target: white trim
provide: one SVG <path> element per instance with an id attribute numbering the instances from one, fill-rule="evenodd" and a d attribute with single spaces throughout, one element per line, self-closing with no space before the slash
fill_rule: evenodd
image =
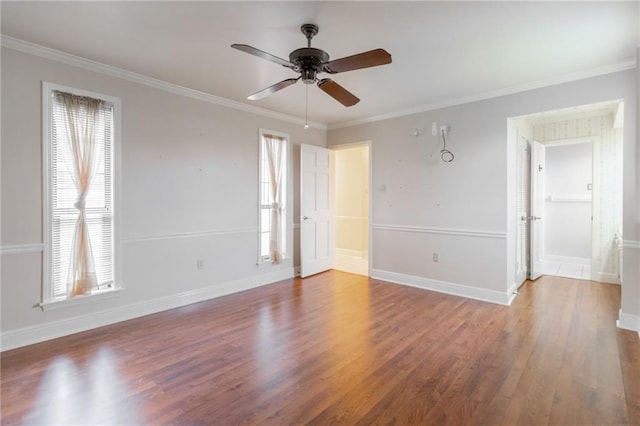
<path id="1" fill-rule="evenodd" d="M 124 290 L 123 288 L 113 288 L 101 292 L 85 296 L 79 296 L 71 299 L 57 300 L 40 303 L 34 307 L 40 307 L 44 311 L 70 307 L 115 297 L 120 294 L 120 292 Z"/>
<path id="2" fill-rule="evenodd" d="M 32 244 L 25 244 L 11 245 L 7 245 L 0 247 L 1 255 L 14 255 L 25 254 L 40 253 L 44 251 L 44 243 L 34 243 Z"/>
<path id="3" fill-rule="evenodd" d="M 375 230 L 384 230 L 415 233 L 422 233 L 439 234 L 457 236 L 463 236 L 485 238 L 502 239 L 506 239 L 506 232 L 479 231 L 473 230 L 455 229 L 437 228 L 417 226 L 394 225 L 386 224 L 373 224 L 372 227 Z"/>
<path id="4" fill-rule="evenodd" d="M 640 249 L 640 241 L 632 240 L 624 240 L 623 243 L 623 247 L 625 248 L 629 248 Z"/>
<path id="5" fill-rule="evenodd" d="M 598 135 L 591 135 L 593 136 L 573 137 L 574 138 L 557 139 L 546 141 L 537 141 L 546 147 L 557 147 L 571 145 L 586 144 L 591 143 L 597 145 L 601 143 L 602 137 Z M 618 105 L 623 104 L 623 101 L 613 101 L 618 103 Z M 584 117 L 584 113 L 580 115 L 576 115 L 576 117 Z M 599 113 L 601 114 L 595 116 L 602 116 L 606 114 L 602 113 Z"/>
<path id="6" fill-rule="evenodd" d="M 285 268 L 265 274 L 255 275 L 224 283 L 216 284 L 207 287 L 119 307 L 106 309 L 89 314 L 3 332 L 1 336 L 2 351 L 8 350 L 84 331 L 183 306 L 211 299 L 292 278 L 294 274 L 294 268 Z"/>
<path id="7" fill-rule="evenodd" d="M 335 255 L 347 256 L 354 257 L 364 258 L 368 253 L 367 251 L 348 249 L 340 248 L 336 247 L 335 250 Z"/>
<path id="8" fill-rule="evenodd" d="M 258 233 L 258 227 L 251 227 L 249 228 L 234 228 L 213 230 L 196 232 L 188 232 L 168 234 L 163 234 L 144 236 L 131 237 L 122 239 L 121 242 L 126 243 L 135 243 L 142 242 L 188 238 L 199 238 L 220 235 L 231 234 Z"/>
<path id="9" fill-rule="evenodd" d="M 524 284 L 526 280 L 519 284 L 515 281 L 508 290 L 507 294 L 508 296 L 508 301 L 507 305 L 511 305 L 513 301 L 518 294 L 518 290 L 520 286 Z"/>
<path id="10" fill-rule="evenodd" d="M 636 59 L 631 59 L 619 63 L 582 71 L 571 74 L 508 87 L 462 98 L 452 99 L 390 113 L 339 123 L 332 124 L 328 126 L 328 130 L 343 128 L 364 124 L 421 113 L 495 98 L 502 96 L 509 95 L 574 81 L 585 79 L 636 68 Z"/>
<path id="11" fill-rule="evenodd" d="M 595 281 L 601 283 L 616 284 L 621 285 L 620 275 L 613 273 L 599 272 L 593 273 L 593 271 L 590 280 Z"/>
<path id="12" fill-rule="evenodd" d="M 616 322 L 616 327 L 627 330 L 634 331 L 638 332 L 640 338 L 640 316 L 636 315 L 623 313 L 621 308 L 619 311 L 619 318 Z"/>
<path id="13" fill-rule="evenodd" d="M 304 119 L 249 105 L 164 81 L 139 74 L 123 69 L 91 60 L 8 36 L 2 35 L 0 39 L 0 44 L 4 47 L 46 59 L 73 66 L 136 83 L 217 105 L 301 125 L 306 124 Z M 321 130 L 327 130 L 327 126 L 322 123 L 308 121 L 309 126 Z"/>
<path id="14" fill-rule="evenodd" d="M 509 305 L 513 297 L 513 290 L 502 292 L 474 287 L 415 276 L 408 275 L 376 269 L 371 269 L 371 278 L 378 279 L 394 283 L 443 293 L 502 305 Z"/>

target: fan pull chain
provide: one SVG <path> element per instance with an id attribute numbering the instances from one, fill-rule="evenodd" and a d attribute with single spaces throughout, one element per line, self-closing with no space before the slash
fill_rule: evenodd
<path id="1" fill-rule="evenodd" d="M 306 130 L 309 128 L 308 119 L 308 85 L 305 85 L 305 119 L 304 130 Z"/>

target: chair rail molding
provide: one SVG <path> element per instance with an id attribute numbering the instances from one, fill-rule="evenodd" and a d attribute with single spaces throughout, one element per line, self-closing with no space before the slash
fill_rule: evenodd
<path id="1" fill-rule="evenodd" d="M 233 228 L 204 231 L 194 232 L 179 232 L 175 233 L 128 237 L 122 238 L 121 243 L 133 243 L 154 241 L 161 240 L 167 240 L 187 238 L 200 238 L 220 235 L 237 234 L 256 233 L 260 230 L 256 227 L 249 227 L 245 228 Z"/>
<path id="2" fill-rule="evenodd" d="M 481 238 L 504 239 L 507 237 L 506 232 L 475 230 L 448 228 L 441 228 L 417 226 L 398 225 L 388 224 L 372 224 L 372 230 L 383 230 L 400 232 L 421 233 L 438 234 L 455 236 L 476 237 Z"/>
<path id="3" fill-rule="evenodd" d="M 40 253 L 44 251 L 44 243 L 31 243 L 28 244 L 4 245 L 0 247 L 0 252 L 3 256 L 6 255 L 15 255 L 36 253 Z"/>

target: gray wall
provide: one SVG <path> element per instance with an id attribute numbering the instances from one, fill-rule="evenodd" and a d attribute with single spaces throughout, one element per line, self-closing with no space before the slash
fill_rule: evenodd
<path id="1" fill-rule="evenodd" d="M 326 146 L 326 131 L 322 129 L 303 130 L 302 126 L 198 100 L 8 49 L 2 48 L 2 200 L 1 221 L 3 254 L 2 258 L 1 323 L 4 349 L 18 345 L 127 318 L 293 276 L 299 253 L 278 266 L 269 264 L 257 267 L 258 138 L 260 128 L 288 133 L 294 146 L 292 150 L 293 175 L 289 183 L 295 201 L 288 214 L 291 240 L 300 238 L 292 220 L 298 216 L 299 143 Z M 42 80 L 122 98 L 120 194 L 121 277 L 124 290 L 107 299 L 99 299 L 55 310 L 34 309 L 33 305 L 41 300 L 42 250 L 42 191 L 41 90 Z M 197 258 L 204 259 L 204 269 L 196 270 Z M 300 247 L 297 242 L 290 241 L 289 247 Z"/>
<path id="2" fill-rule="evenodd" d="M 507 118 L 570 107 L 619 99 L 625 101 L 624 134 L 624 239 L 630 241 L 624 255 L 629 257 L 624 268 L 622 314 L 628 314 L 632 321 L 637 320 L 640 309 L 638 294 L 638 252 L 634 247 L 640 239 L 637 228 L 640 221 L 637 208 L 636 170 L 640 161 L 636 153 L 636 91 L 637 69 L 625 71 L 442 109 L 343 128 L 331 129 L 328 133 L 329 146 L 372 140 L 373 206 L 371 220 L 373 227 L 373 275 L 407 284 L 505 303 L 514 289 L 516 216 L 515 211 L 515 144 L 507 128 Z M 452 125 L 447 147 L 457 156 L 452 163 L 446 164 L 439 159 L 442 140 L 431 135 L 431 125 L 433 121 Z M 433 252 L 439 253 L 440 263 L 433 262 Z M 413 136 L 417 128 L 420 136 Z"/>

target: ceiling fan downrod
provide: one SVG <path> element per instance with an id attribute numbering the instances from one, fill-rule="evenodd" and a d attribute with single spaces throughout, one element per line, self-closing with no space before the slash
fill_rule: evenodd
<path id="1" fill-rule="evenodd" d="M 289 56 L 289 60 L 294 66 L 295 71 L 300 72 L 302 81 L 306 84 L 315 84 L 317 81 L 317 74 L 322 71 L 323 64 L 329 61 L 329 55 L 323 50 L 311 47 L 311 40 L 319 32 L 319 27 L 314 24 L 302 24 L 301 31 L 305 36 L 307 40 L 307 47 L 294 50 Z"/>
<path id="2" fill-rule="evenodd" d="M 314 36 L 318 34 L 319 28 L 317 25 L 313 24 L 303 24 L 300 29 L 303 34 L 304 34 L 306 38 L 308 43 L 307 47 L 311 47 L 311 41 Z"/>

